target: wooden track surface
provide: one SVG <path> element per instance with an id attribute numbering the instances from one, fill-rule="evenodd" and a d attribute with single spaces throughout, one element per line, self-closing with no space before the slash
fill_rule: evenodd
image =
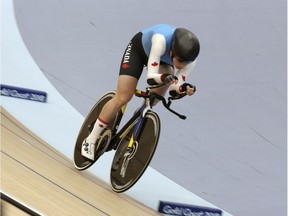
<path id="1" fill-rule="evenodd" d="M 99 216 L 106 215 L 116 216 L 159 215 L 158 213 L 124 194 L 117 194 L 113 192 L 107 184 L 93 175 L 88 171 L 80 172 L 75 169 L 72 161 L 46 143 L 30 131 L 6 111 L 1 107 L 1 190 L 5 193 L 13 197 L 44 215 L 70 215 L 74 216 L 83 215 L 95 215 Z"/>
<path id="2" fill-rule="evenodd" d="M 20 209 L 3 200 L 1 200 L 1 211 L 0 215 L 5 216 L 30 216 L 28 215 L 30 214 L 26 213 Z"/>

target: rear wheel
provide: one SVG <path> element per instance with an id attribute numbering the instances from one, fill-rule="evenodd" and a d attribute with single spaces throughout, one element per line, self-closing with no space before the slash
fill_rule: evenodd
<path id="1" fill-rule="evenodd" d="M 149 164 L 153 156 L 157 146 L 159 138 L 160 132 L 160 120 L 158 116 L 155 112 L 150 111 L 146 113 L 144 119 L 144 123 L 140 131 L 140 137 L 133 142 L 132 148 L 128 150 L 128 144 L 131 138 L 138 119 L 135 120 L 126 131 L 121 140 L 120 141 L 113 160 L 111 169 L 110 178 L 111 186 L 114 191 L 120 193 L 125 191 L 132 187 L 139 179 L 145 171 Z"/>
<path id="2" fill-rule="evenodd" d="M 113 121 L 110 122 L 107 128 L 101 134 L 101 138 L 97 141 L 100 142 L 100 146 L 95 153 L 95 157 L 94 161 L 92 161 L 82 156 L 81 152 L 82 144 L 85 138 L 89 135 L 93 128 L 94 124 L 96 121 L 104 105 L 115 96 L 115 91 L 112 91 L 108 92 L 99 99 L 88 114 L 86 118 L 83 123 L 78 135 L 74 149 L 74 166 L 79 170 L 84 170 L 88 168 L 95 163 L 100 156 L 107 150 L 102 148 L 106 148 L 110 141 L 112 134 L 111 130 L 115 131 L 116 123 L 118 116 L 119 118 L 119 112 L 118 114 Z"/>

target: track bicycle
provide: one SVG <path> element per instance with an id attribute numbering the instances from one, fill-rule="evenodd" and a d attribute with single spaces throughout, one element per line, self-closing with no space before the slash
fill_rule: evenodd
<path id="1" fill-rule="evenodd" d="M 155 101 L 156 100 L 160 100 L 165 108 L 177 116 L 182 119 L 186 119 L 186 116 L 180 114 L 170 108 L 173 100 L 179 99 L 185 96 L 185 94 L 178 95 L 177 97 L 170 97 L 167 99 L 151 90 L 162 86 L 162 85 L 146 87 L 146 91 L 136 90 L 134 95 L 144 99 L 142 105 L 136 110 L 134 114 L 120 130 L 118 131 L 120 123 L 127 105 L 123 106 L 116 116 L 102 132 L 99 137 L 96 143 L 99 147 L 95 148 L 95 156 L 93 161 L 82 156 L 81 151 L 83 141 L 89 134 L 92 130 L 95 123 L 104 105 L 115 96 L 115 91 L 109 91 L 101 97 L 91 109 L 83 123 L 77 138 L 74 150 L 74 166 L 81 171 L 86 169 L 93 165 L 100 157 L 104 153 L 111 150 L 116 150 L 113 160 L 110 172 L 110 182 L 112 190 L 118 193 L 124 192 L 133 186 L 139 179 L 145 171 L 149 164 L 155 152 L 159 139 L 161 126 L 158 114 L 151 109 Z"/>

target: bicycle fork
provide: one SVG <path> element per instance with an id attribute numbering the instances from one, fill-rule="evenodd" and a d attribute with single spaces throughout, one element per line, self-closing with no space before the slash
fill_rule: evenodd
<path id="1" fill-rule="evenodd" d="M 142 107 L 140 109 L 140 114 L 141 114 L 136 124 L 135 128 L 131 137 L 128 144 L 127 149 L 124 155 L 123 163 L 121 167 L 120 174 L 122 178 L 124 178 L 127 170 L 128 165 L 130 161 L 134 156 L 138 148 L 138 143 L 139 133 L 143 123 L 144 117 L 146 112 L 150 109 L 149 106 L 145 106 L 145 102 Z"/>
<path id="2" fill-rule="evenodd" d="M 124 178 L 126 173 L 127 168 L 130 161 L 134 156 L 138 148 L 138 143 L 135 139 L 134 141 L 134 136 L 132 135 L 130 139 L 128 147 L 126 152 L 125 152 L 122 166 L 120 172 L 121 177 Z"/>

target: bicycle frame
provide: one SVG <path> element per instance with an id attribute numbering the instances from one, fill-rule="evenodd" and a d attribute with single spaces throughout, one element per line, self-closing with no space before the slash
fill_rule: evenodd
<path id="1" fill-rule="evenodd" d="M 128 121 L 121 129 L 119 132 L 114 132 L 110 144 L 110 148 L 116 149 L 118 144 L 123 136 L 129 128 L 134 121 L 138 119 L 137 123 L 127 147 L 132 149 L 132 146 L 135 140 L 137 140 L 140 134 L 140 130 L 143 123 L 144 117 L 146 112 L 150 110 L 152 110 L 153 99 L 149 98 L 144 98 L 144 101 L 140 108 L 137 111 Z M 118 116 L 116 122 L 116 127 L 114 128 L 118 128 L 120 124 L 122 116 L 123 116 L 127 106 L 127 104 L 121 108 L 121 116 Z M 135 92 L 137 94 L 145 94 L 145 92 L 141 92 L 143 91 L 137 89 Z"/>
<path id="2" fill-rule="evenodd" d="M 114 149 L 116 149 L 121 139 L 125 133 L 136 119 L 139 118 L 135 128 L 132 136 L 128 145 L 128 148 L 131 148 L 134 142 L 134 141 L 138 139 L 140 134 L 140 129 L 143 123 L 144 118 L 147 111 L 152 110 L 152 106 L 155 100 L 156 99 L 157 99 L 161 100 L 165 108 L 182 119 L 186 119 L 186 116 L 180 114 L 171 109 L 170 106 L 172 102 L 172 100 L 175 100 L 183 98 L 186 94 L 181 95 L 177 97 L 169 97 L 167 103 L 164 97 L 152 92 L 151 89 L 158 88 L 166 84 L 161 84 L 156 86 L 146 88 L 146 92 L 144 92 L 138 89 L 136 89 L 135 94 L 136 96 L 145 98 L 144 99 L 144 101 L 140 108 L 137 111 L 121 129 L 118 133 L 117 131 L 118 129 L 123 115 L 127 106 L 127 104 L 122 107 L 119 116 L 115 117 L 118 119 L 116 119 L 114 127 L 112 127 L 116 129 L 112 132 L 112 138 L 110 143 L 107 149 L 107 151 Z"/>

